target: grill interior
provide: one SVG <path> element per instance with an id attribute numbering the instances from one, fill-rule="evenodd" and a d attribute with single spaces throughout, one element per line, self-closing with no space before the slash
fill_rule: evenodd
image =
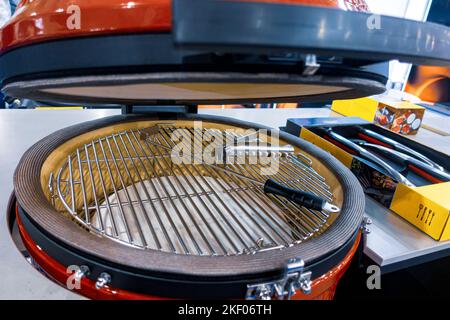
<path id="1" fill-rule="evenodd" d="M 200 138 L 203 134 L 226 140 L 230 138 L 230 134 L 220 129 L 183 126 L 165 123 L 158 126 L 158 131 L 148 136 L 145 129 L 133 127 L 95 138 L 71 151 L 59 167 L 50 174 L 48 186 L 49 197 L 55 209 L 70 217 L 89 232 L 118 241 L 129 246 L 180 254 L 205 255 L 227 255 L 254 254 L 267 250 L 279 250 L 302 242 L 325 231 L 336 215 L 307 209 L 280 197 L 265 194 L 259 185 L 246 177 L 263 182 L 271 178 L 292 188 L 308 191 L 321 196 L 332 203 L 334 199 L 326 180 L 312 168 L 312 160 L 302 154 L 271 155 L 276 162 L 267 163 L 258 157 L 251 165 L 247 159 L 244 163 L 209 164 L 200 161 L 189 164 L 177 161 L 171 155 L 171 151 L 178 146 L 191 147 L 192 151 L 188 154 L 180 154 L 180 158 L 188 156 L 194 159 L 213 144 Z M 172 140 L 177 131 L 182 140 Z M 233 132 L 233 139 L 243 135 Z"/>

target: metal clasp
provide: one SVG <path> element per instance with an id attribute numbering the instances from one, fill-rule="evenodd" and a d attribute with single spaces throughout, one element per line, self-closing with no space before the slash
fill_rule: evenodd
<path id="1" fill-rule="evenodd" d="M 90 275 L 90 269 L 89 267 L 85 265 L 81 265 L 78 270 L 75 274 L 75 278 L 78 280 L 80 280 L 85 277 Z"/>
<path id="2" fill-rule="evenodd" d="M 372 220 L 369 217 L 365 216 L 364 215 L 363 220 L 361 226 L 362 233 L 365 234 L 369 234 L 370 232 L 369 225 L 372 224 Z"/>
<path id="3" fill-rule="evenodd" d="M 320 64 L 317 63 L 317 59 L 316 55 L 312 54 L 308 54 L 305 58 L 305 62 L 304 65 L 305 65 L 303 73 L 304 76 L 312 76 L 316 74 L 320 67 Z"/>
<path id="4" fill-rule="evenodd" d="M 97 279 L 96 283 L 95 284 L 96 289 L 101 289 L 107 285 L 110 284 L 112 279 L 110 274 L 106 273 L 107 272 L 102 272 Z"/>
<path id="5" fill-rule="evenodd" d="M 306 294 L 311 294 L 311 277 L 312 273 L 309 271 L 305 272 L 304 269 L 305 264 L 303 260 L 298 258 L 288 260 L 286 273 L 284 277 L 278 281 L 248 285 L 247 288 L 246 299 L 251 300 L 267 300 L 276 299 L 281 300 L 290 299 L 299 290 Z"/>

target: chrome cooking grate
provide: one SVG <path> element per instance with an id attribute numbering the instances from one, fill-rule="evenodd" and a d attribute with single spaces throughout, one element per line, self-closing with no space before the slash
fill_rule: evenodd
<path id="1" fill-rule="evenodd" d="M 57 174 L 50 177 L 49 187 L 53 204 L 60 212 L 67 212 L 83 227 L 92 232 L 135 247 L 181 254 L 210 255 L 227 255 L 248 254 L 288 247 L 319 234 L 326 226 L 330 217 L 327 212 L 310 210 L 279 197 L 265 194 L 259 186 L 249 180 L 241 178 L 233 172 L 261 181 L 267 180 L 268 176 L 262 176 L 259 169 L 265 166 L 259 163 L 252 165 L 244 164 L 209 165 L 204 163 L 194 164 L 176 164 L 172 162 L 170 152 L 175 145 L 170 136 L 177 127 L 164 125 L 159 127 L 159 131 L 148 138 L 143 139 L 145 132 L 133 129 L 103 137 L 83 146 L 70 155 Z M 332 194 L 324 178 L 311 168 L 311 160 L 302 154 L 277 157 L 279 171 L 265 167 L 271 174 L 271 178 L 290 187 L 312 192 L 332 202 Z M 201 129 L 200 133 L 207 133 L 215 135 L 225 135 L 223 131 L 212 129 Z M 184 128 L 185 132 L 192 134 L 193 140 L 197 139 L 194 128 Z"/>

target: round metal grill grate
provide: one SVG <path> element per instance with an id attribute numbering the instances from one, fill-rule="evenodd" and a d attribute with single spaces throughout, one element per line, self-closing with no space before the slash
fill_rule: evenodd
<path id="1" fill-rule="evenodd" d="M 180 128 L 172 125 L 163 125 L 150 135 L 142 129 L 132 129 L 99 138 L 84 145 L 68 156 L 61 168 L 50 177 L 49 189 L 54 207 L 63 213 L 67 213 L 85 229 L 94 233 L 134 247 L 180 254 L 205 255 L 228 255 L 253 254 L 267 250 L 280 250 L 306 240 L 323 232 L 332 220 L 329 213 L 307 209 L 280 197 L 265 194 L 260 186 L 245 177 L 261 181 L 271 178 L 292 188 L 308 191 L 321 196 L 331 202 L 333 196 L 324 178 L 311 167 L 311 160 L 301 154 L 282 154 L 275 157 L 278 163 L 275 167 L 259 162 L 253 164 L 243 163 L 209 164 L 204 162 L 187 164 L 174 162 L 170 152 L 178 145 L 171 139 L 175 130 L 182 129 L 190 138 L 183 143 L 199 144 L 201 151 L 208 147 L 208 142 L 197 141 L 198 133 L 227 137 L 227 133 L 214 129 L 196 129 L 189 127 Z M 262 174 L 262 167 L 267 175 Z"/>

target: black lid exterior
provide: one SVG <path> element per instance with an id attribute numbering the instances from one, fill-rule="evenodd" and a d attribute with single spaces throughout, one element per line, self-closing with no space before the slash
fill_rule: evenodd
<path id="1" fill-rule="evenodd" d="M 298 102 L 322 102 L 337 99 L 349 99 L 378 94 L 384 91 L 388 73 L 386 61 L 392 59 L 421 64 L 450 65 L 450 28 L 435 24 L 333 9 L 310 6 L 235 1 L 173 0 L 173 29 L 171 33 L 109 35 L 58 40 L 25 46 L 7 52 L 0 56 L 0 75 L 3 91 L 8 96 L 63 103 L 135 105 L 171 105 Z"/>

